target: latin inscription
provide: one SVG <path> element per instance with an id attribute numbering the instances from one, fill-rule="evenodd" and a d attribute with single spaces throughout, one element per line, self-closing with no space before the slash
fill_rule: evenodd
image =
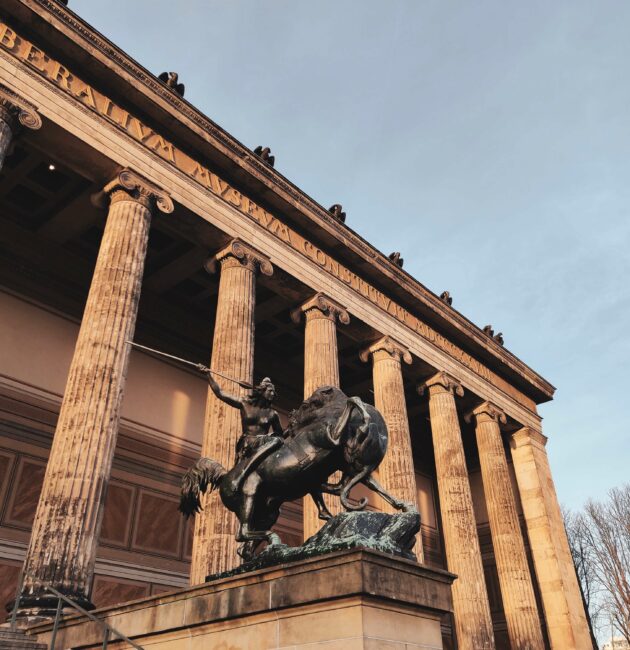
<path id="1" fill-rule="evenodd" d="M 28 64 L 54 84 L 172 164 L 207 189 L 233 206 L 273 234 L 384 311 L 473 371 L 510 395 L 531 410 L 533 403 L 499 376 L 399 305 L 272 215 L 201 164 L 187 155 L 139 120 L 73 74 L 70 70 L 51 58 L 44 52 L 20 36 L 6 24 L 0 22 L 0 46 L 20 60 Z"/>

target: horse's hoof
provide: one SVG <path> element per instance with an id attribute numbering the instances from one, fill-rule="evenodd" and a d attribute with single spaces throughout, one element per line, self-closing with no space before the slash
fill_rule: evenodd
<path id="1" fill-rule="evenodd" d="M 329 521 L 332 517 L 332 516 L 329 512 L 328 514 L 324 513 L 320 513 L 318 516 L 319 519 L 323 521 Z"/>
<path id="2" fill-rule="evenodd" d="M 268 538 L 268 545 L 271 546 L 275 546 L 282 545 L 282 542 L 280 537 L 275 533 L 271 533 Z"/>
<path id="3" fill-rule="evenodd" d="M 398 510 L 402 510 L 404 512 L 409 512 L 416 509 L 414 504 L 409 502 L 405 502 L 401 501 L 395 506 Z"/>

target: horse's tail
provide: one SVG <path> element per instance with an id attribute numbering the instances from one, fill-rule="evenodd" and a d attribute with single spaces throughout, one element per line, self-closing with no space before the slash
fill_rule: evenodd
<path id="1" fill-rule="evenodd" d="M 371 466 L 366 466 L 348 481 L 345 484 L 340 494 L 340 499 L 343 506 L 348 510 L 354 511 L 363 510 L 369 501 L 366 497 L 362 497 L 358 504 L 352 504 L 348 499 L 349 493 L 353 487 L 359 483 L 369 475 L 374 468 Z"/>
<path id="2" fill-rule="evenodd" d="M 219 486 L 227 471 L 219 462 L 208 458 L 200 458 L 182 477 L 181 495 L 180 500 L 179 511 L 183 513 L 186 518 L 194 515 L 202 510 L 200 498 L 200 494 L 204 494 L 209 488 L 210 493 Z"/>

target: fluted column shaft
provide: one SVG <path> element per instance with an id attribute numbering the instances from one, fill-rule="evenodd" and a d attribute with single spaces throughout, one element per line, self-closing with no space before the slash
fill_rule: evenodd
<path id="1" fill-rule="evenodd" d="M 299 322 L 303 314 L 305 322 L 304 375 L 304 399 L 308 398 L 318 388 L 325 385 L 339 387 L 340 383 L 336 324 L 337 320 L 345 324 L 349 322 L 348 312 L 335 301 L 319 292 L 292 313 L 293 322 Z M 318 517 L 318 511 L 311 498 L 307 496 L 303 501 L 303 536 L 307 539 L 318 531 L 323 523 Z M 327 495 L 323 495 L 326 505 L 333 515 L 342 511 L 338 498 Z M 337 480 L 339 476 L 333 475 L 331 482 Z"/>
<path id="2" fill-rule="evenodd" d="M 216 255 L 210 266 L 211 270 L 220 269 L 220 281 L 212 350 L 211 369 L 234 379 L 251 384 L 253 380 L 254 340 L 254 315 L 257 271 L 261 270 L 269 276 L 273 270 L 267 258 L 238 240 L 234 240 Z M 195 518 L 190 584 L 203 584 L 207 575 L 231 569 L 238 564 L 236 535 L 237 519 L 222 505 L 218 492 L 213 492 L 202 499 L 203 509 Z M 209 387 L 207 397 L 202 452 L 202 456 L 210 457 L 228 468 L 234 466 L 237 442 L 243 431 L 239 411 L 219 400 Z M 234 381 L 219 379 L 229 394 L 243 395 L 247 391 Z"/>
<path id="3" fill-rule="evenodd" d="M 545 447 L 547 439 L 543 434 L 525 427 L 511 436 L 511 453 L 538 583 L 546 621 L 548 634 L 552 650 L 592 650 L 592 641 L 559 505 Z"/>
<path id="4" fill-rule="evenodd" d="M 457 381 L 445 373 L 437 373 L 420 390 L 428 389 L 430 419 L 432 434 L 444 540 L 448 570 L 458 575 L 452 587 L 455 628 L 459 650 L 495 649 L 495 644 L 490 610 L 470 487 L 455 397 L 455 393 L 462 396 L 464 390 Z"/>
<path id="5" fill-rule="evenodd" d="M 16 127 L 14 118 L 7 107 L 0 105 L 0 171 L 3 167 L 4 161 L 14 136 L 14 131 Z"/>
<path id="6" fill-rule="evenodd" d="M 485 497 L 503 604 L 512 650 L 544 650 L 541 626 L 523 540 L 499 424 L 506 421 L 506 415 L 490 402 L 485 402 L 471 412 L 476 422 L 476 435 Z"/>
<path id="7" fill-rule="evenodd" d="M 174 206 L 167 196 L 127 169 L 107 186 L 101 197 L 109 197 L 109 212 L 72 360 L 24 566 L 26 574 L 47 582 L 82 605 L 88 606 L 104 503 L 115 446 L 130 348 L 126 341 L 133 339 L 152 212 L 156 203 L 165 212 L 171 212 Z M 46 615 L 45 599 L 37 599 L 43 592 L 27 577 L 22 596 L 21 607 L 23 615 L 34 614 Z"/>
<path id="8" fill-rule="evenodd" d="M 0 171 L 2 170 L 6 156 L 10 150 L 11 145 L 21 126 L 35 130 L 40 128 L 42 123 L 41 118 L 35 108 L 29 103 L 4 85 L 0 84 Z"/>
<path id="9" fill-rule="evenodd" d="M 388 492 L 397 498 L 418 507 L 417 493 L 411 440 L 402 373 L 402 362 L 411 363 L 412 359 L 408 349 L 387 336 L 380 339 L 363 351 L 360 356 L 364 362 L 371 358 L 373 370 L 374 402 L 375 406 L 383 416 L 387 426 L 389 439 L 387 452 L 378 469 L 379 480 Z M 415 550 L 418 559 L 422 562 L 422 543 L 419 535 Z M 383 510 L 395 512 L 394 508 L 383 502 Z"/>

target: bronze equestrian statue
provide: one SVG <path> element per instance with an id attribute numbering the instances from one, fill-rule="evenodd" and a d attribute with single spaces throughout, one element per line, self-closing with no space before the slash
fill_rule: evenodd
<path id="1" fill-rule="evenodd" d="M 371 475 L 380 464 L 387 450 L 388 432 L 383 418 L 376 408 L 355 397 L 348 398 L 340 389 L 330 386 L 320 387 L 291 414 L 288 428 L 283 432 L 277 412 L 272 407 L 276 389 L 267 377 L 243 399 L 224 393 L 209 373 L 209 385 L 220 400 L 240 410 L 243 433 L 237 444 L 236 465 L 229 470 L 213 459 L 201 458 L 183 477 L 180 510 L 187 517 L 201 511 L 200 494 L 217 489 L 226 508 L 235 513 L 239 521 L 237 540 L 242 543 L 239 552 L 244 561 L 252 558 L 258 545 L 264 541 L 273 546 L 281 543 L 279 536 L 270 530 L 279 518 L 281 504 L 310 494 L 317 505 L 320 518 L 327 519 L 332 516 L 323 502 L 322 491 L 338 496 L 346 510 L 363 510 L 367 504 L 366 497 L 354 505 L 349 499 L 350 489 L 361 483 L 379 494 L 396 509 L 405 510 L 410 506 L 388 494 Z M 329 477 L 337 471 L 341 471 L 341 480 L 335 484 L 328 483 Z"/>

